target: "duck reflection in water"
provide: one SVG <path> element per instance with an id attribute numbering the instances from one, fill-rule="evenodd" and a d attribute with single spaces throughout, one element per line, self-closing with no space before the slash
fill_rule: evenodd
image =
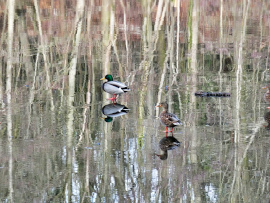
<path id="1" fill-rule="evenodd" d="M 124 115 L 128 113 L 130 109 L 129 110 L 126 106 L 116 103 L 112 104 L 110 104 L 103 106 L 102 111 L 103 114 L 107 116 L 107 118 L 103 118 L 106 122 L 110 122 L 114 119 L 112 118 L 118 117 Z"/>
<path id="2" fill-rule="evenodd" d="M 180 146 L 181 143 L 174 137 L 172 136 L 167 136 L 167 132 L 166 135 L 166 137 L 164 137 L 160 140 L 159 145 L 160 148 L 163 152 L 164 153 L 160 155 L 158 154 L 155 155 L 157 156 L 162 160 L 166 160 L 168 157 L 168 150 L 172 150 Z"/>

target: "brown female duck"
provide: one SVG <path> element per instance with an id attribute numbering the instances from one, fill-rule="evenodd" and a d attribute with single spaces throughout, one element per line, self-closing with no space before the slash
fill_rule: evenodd
<path id="1" fill-rule="evenodd" d="M 263 88 L 263 89 L 267 89 L 267 91 L 264 95 L 264 99 L 266 102 L 270 102 L 270 84 L 268 84 L 264 87 Z"/>
<path id="2" fill-rule="evenodd" d="M 268 124 L 264 126 L 266 130 L 270 130 L 270 112 L 269 111 L 264 114 L 264 118 L 267 123 Z M 270 107 L 267 107 L 267 109 L 270 109 Z"/>
<path id="3" fill-rule="evenodd" d="M 163 107 L 164 110 L 161 113 L 159 117 L 160 118 L 160 122 L 164 125 L 166 126 L 166 132 L 165 130 L 166 134 L 168 132 L 172 132 L 173 134 L 173 128 L 176 126 L 182 125 L 181 121 L 180 121 L 176 115 L 168 112 L 168 106 L 167 102 L 163 102 L 156 106 L 157 107 Z M 168 127 L 171 127 L 172 128 L 171 131 L 168 131 Z"/>

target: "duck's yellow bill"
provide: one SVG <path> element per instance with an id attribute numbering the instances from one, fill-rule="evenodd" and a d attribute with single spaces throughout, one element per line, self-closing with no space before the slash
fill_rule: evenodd
<path id="1" fill-rule="evenodd" d="M 99 80 L 104 80 L 105 78 L 106 77 L 102 78 Z"/>
<path id="2" fill-rule="evenodd" d="M 160 103 L 159 105 L 155 106 L 157 107 L 161 107 Z"/>

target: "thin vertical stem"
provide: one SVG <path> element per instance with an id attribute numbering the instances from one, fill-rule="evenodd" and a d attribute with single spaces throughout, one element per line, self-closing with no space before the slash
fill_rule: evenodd
<path id="1" fill-rule="evenodd" d="M 180 32 L 180 1 L 182 0 L 177 0 L 177 33 L 176 38 L 177 36 L 176 43 L 176 62 L 177 72 L 179 72 L 179 48 Z"/>
<path id="2" fill-rule="evenodd" d="M 8 3 L 8 43 L 7 41 L 8 47 L 7 68 L 6 73 L 7 77 L 6 82 L 7 105 L 7 132 L 9 143 L 9 192 L 9 196 L 10 202 L 13 202 L 13 195 L 14 191 L 13 186 L 13 152 L 12 131 L 12 111 L 11 102 L 12 82 L 12 73 L 13 65 L 12 67 L 13 50 L 13 46 L 14 26 L 15 4 L 15 0 L 9 0 Z"/>
<path id="3" fill-rule="evenodd" d="M 45 43 L 42 30 L 41 22 L 40 18 L 39 9 L 38 5 L 37 0 L 34 0 L 34 4 L 37 20 L 39 32 L 40 37 L 41 41 L 41 46 L 44 62 L 45 69 L 46 75 L 46 88 L 49 89 L 51 84 L 49 72 L 48 61 L 46 51 Z"/>

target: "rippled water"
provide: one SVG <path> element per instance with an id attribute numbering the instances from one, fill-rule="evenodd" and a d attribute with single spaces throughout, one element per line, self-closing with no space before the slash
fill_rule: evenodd
<path id="1" fill-rule="evenodd" d="M 263 97 L 267 89 L 261 89 L 269 83 L 269 14 L 267 9 L 270 5 L 267 1 L 200 1 L 196 0 L 156 1 L 83 1 L 17 1 L 13 4 L 11 0 L 8 4 L 1 2 L 0 28 L 1 32 L 0 95 L 1 104 L 0 115 L 0 197 L 3 202 L 269 202 L 269 167 L 270 141 L 268 101 Z M 103 92 L 100 79 L 108 73 L 129 86 L 131 91 L 118 97 L 116 106 L 106 99 L 112 96 Z M 183 124 L 174 128 L 174 142 L 171 133 L 164 133 L 165 126 L 161 125 L 158 117 L 161 111 L 156 105 L 165 100 L 169 105 L 169 111 L 177 115 Z M 208 92 L 230 93 L 230 97 L 200 97 L 194 95 L 197 90 Z M 106 115 L 106 108 L 126 108 L 121 114 Z M 168 143 L 174 143 L 167 152 L 163 148 Z M 102 118 L 113 117 L 108 120 Z"/>

